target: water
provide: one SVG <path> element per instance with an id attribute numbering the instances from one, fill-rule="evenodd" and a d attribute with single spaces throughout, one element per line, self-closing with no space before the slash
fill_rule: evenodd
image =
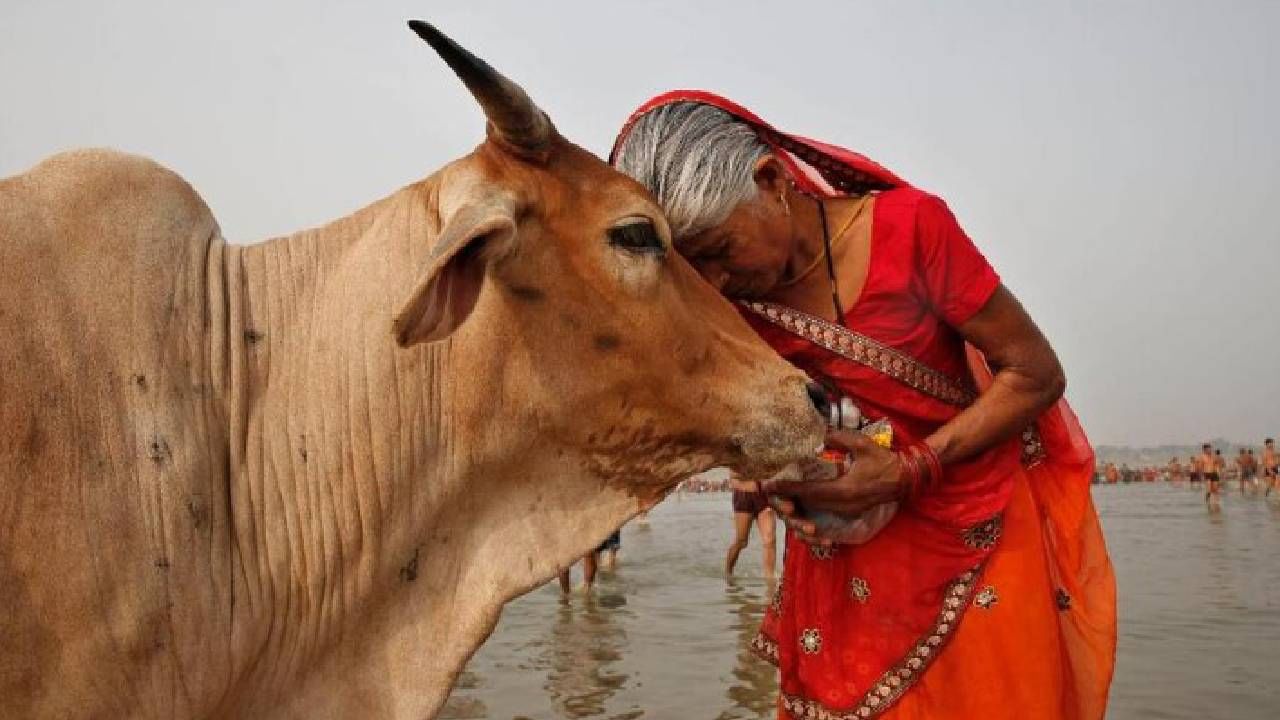
<path id="1" fill-rule="evenodd" d="M 1280 504 L 1238 494 L 1232 481 L 1220 513 L 1206 513 L 1202 490 L 1162 485 L 1109 486 L 1094 489 L 1116 572 L 1119 592 L 1120 638 L 1110 717 L 1124 720 L 1215 718 L 1247 720 L 1280 718 Z"/>
<path id="2" fill-rule="evenodd" d="M 739 561 L 739 579 L 726 583 L 720 569 L 732 522 L 727 494 L 671 497 L 651 514 L 649 526 L 626 526 L 618 571 L 600 575 L 593 595 L 576 592 L 564 599 L 554 582 L 510 604 L 491 640 L 474 656 L 441 716 L 449 720 L 522 720 L 670 718 L 772 719 L 777 686 L 773 669 L 746 649 L 762 614 L 769 590 L 762 578 L 757 537 Z M 1113 720 L 1247 720 L 1280 718 L 1280 505 L 1228 493 L 1221 514 L 1207 514 L 1198 491 L 1163 485 L 1095 487 L 1095 495 L 1118 576 L 1121 631 L 1110 716 Z"/>

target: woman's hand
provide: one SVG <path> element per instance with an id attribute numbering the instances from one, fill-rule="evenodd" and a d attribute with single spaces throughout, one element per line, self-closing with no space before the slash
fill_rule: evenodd
<path id="1" fill-rule="evenodd" d="M 833 479 L 792 481 L 774 480 L 762 482 L 762 491 L 775 497 L 773 505 L 786 525 L 808 542 L 823 542 L 814 525 L 803 516 L 805 511 L 822 510 L 849 517 L 855 517 L 875 506 L 900 499 L 903 492 L 901 481 L 902 465 L 896 453 L 879 445 L 872 439 L 858 432 L 845 430 L 829 430 L 826 439 L 827 445 L 851 452 L 851 463 L 847 472 Z"/>

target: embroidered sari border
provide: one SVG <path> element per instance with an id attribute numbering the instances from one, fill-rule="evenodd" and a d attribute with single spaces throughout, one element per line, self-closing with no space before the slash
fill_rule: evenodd
<path id="1" fill-rule="evenodd" d="M 953 635 L 973 595 L 985 564 L 985 560 L 973 568 L 963 573 L 950 583 L 944 595 L 944 602 L 929 633 L 922 637 L 901 661 L 884 673 L 868 691 L 856 707 L 850 710 L 832 710 L 819 702 L 802 696 L 785 693 L 780 693 L 780 705 L 787 714 L 796 720 L 868 720 L 885 712 L 916 683 Z M 769 661 L 766 651 L 772 650 L 776 659 L 776 646 L 761 634 L 752 643 L 752 649 Z"/>
<path id="2" fill-rule="evenodd" d="M 776 304 L 754 301 L 740 303 L 747 309 L 772 324 L 807 340 L 844 358 L 884 374 L 920 392 L 943 402 L 960 407 L 969 406 L 976 398 L 976 391 L 904 353 L 866 336 L 818 317 Z"/>
<path id="3" fill-rule="evenodd" d="M 750 650 L 758 657 L 772 665 L 779 666 L 778 648 L 777 644 L 766 636 L 761 629 L 753 638 L 750 643 Z"/>

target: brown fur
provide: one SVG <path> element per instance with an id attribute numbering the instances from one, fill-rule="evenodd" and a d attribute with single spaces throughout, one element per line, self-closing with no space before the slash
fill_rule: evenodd
<path id="1" fill-rule="evenodd" d="M 0 184 L 0 664 L 0 717 L 429 717 L 437 711 L 462 664 L 490 632 L 505 601 L 545 581 L 682 478 L 719 463 L 758 469 L 792 460 L 818 445 L 821 425 L 806 401 L 801 375 L 761 344 L 732 309 L 673 252 L 663 260 L 630 258 L 604 241 L 607 227 L 630 214 L 661 219 L 646 193 L 583 151 L 559 139 L 545 163 L 522 162 L 491 142 L 440 172 L 328 226 L 253 246 L 228 246 L 201 198 L 180 177 L 146 160 L 103 150 L 60 155 Z M 460 254 L 470 306 L 418 303 L 449 222 L 478 202 L 514 207 L 510 237 L 470 237 L 481 251 Z"/>

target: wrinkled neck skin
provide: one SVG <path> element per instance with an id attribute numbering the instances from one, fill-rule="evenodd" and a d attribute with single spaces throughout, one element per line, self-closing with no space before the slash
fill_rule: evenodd
<path id="1" fill-rule="evenodd" d="M 659 494 L 642 500 L 592 475 L 575 452 L 534 439 L 537 420 L 495 388 L 503 388 L 504 346 L 520 339 L 493 334 L 507 323 L 470 320 L 446 342 L 401 349 L 393 341 L 390 323 L 439 230 L 436 180 L 431 178 L 328 226 L 255 246 L 226 248 L 229 355 L 230 483 L 232 594 L 231 689 L 213 714 L 225 716 L 350 717 L 432 717 L 467 658 L 491 632 L 503 603 L 551 578 Z"/>

